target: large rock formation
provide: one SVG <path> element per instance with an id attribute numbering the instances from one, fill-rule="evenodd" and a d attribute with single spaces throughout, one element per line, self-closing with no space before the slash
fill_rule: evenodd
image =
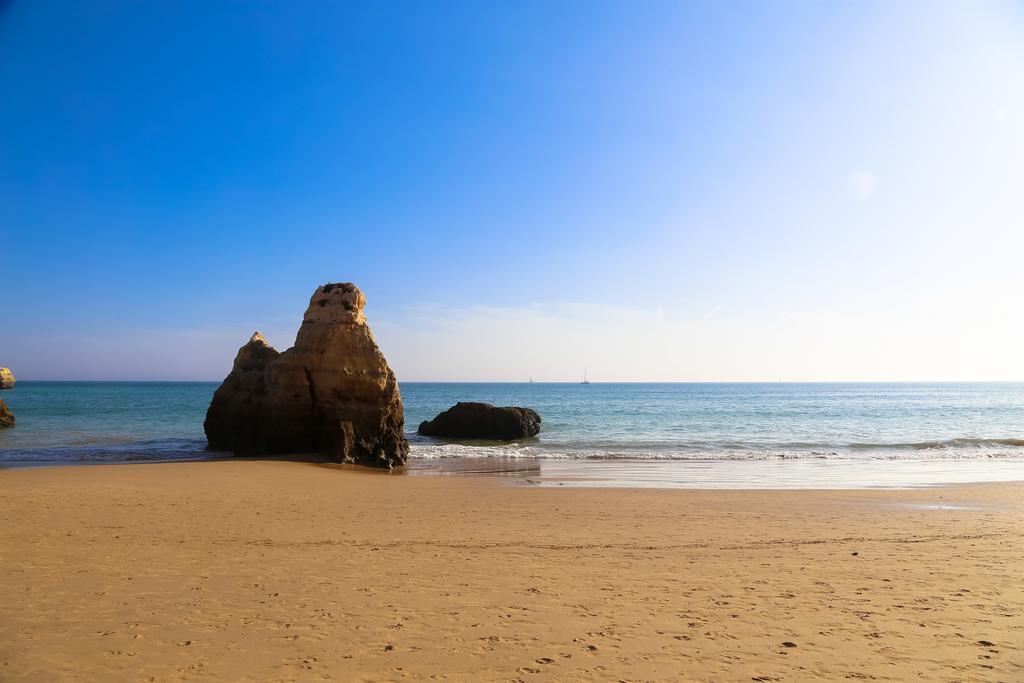
<path id="1" fill-rule="evenodd" d="M 2 400 L 0 400 L 0 428 L 15 427 L 15 417 Z"/>
<path id="2" fill-rule="evenodd" d="M 454 406 L 442 412 L 432 420 L 421 422 L 417 433 L 427 436 L 473 439 L 511 440 L 534 436 L 539 432 L 541 419 L 538 413 L 531 409 L 519 407 L 496 407 L 490 404 L 473 402 L 459 402 Z"/>
<path id="3" fill-rule="evenodd" d="M 16 381 L 14 376 L 10 369 L 5 367 L 0 367 L 0 389 L 10 389 L 14 387 Z"/>
<path id="4" fill-rule="evenodd" d="M 353 283 L 343 283 L 320 286 L 313 295 L 293 347 L 280 353 L 271 348 L 258 332 L 239 351 L 231 372 L 214 395 L 204 425 L 210 449 L 247 454 L 322 453 L 341 461 L 388 468 L 404 464 L 409 450 L 403 429 L 405 415 L 396 379 L 377 346 L 363 316 L 365 297 Z"/>

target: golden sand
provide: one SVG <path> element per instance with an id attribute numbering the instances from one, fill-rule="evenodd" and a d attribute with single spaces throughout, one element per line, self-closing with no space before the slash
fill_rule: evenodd
<path id="1" fill-rule="evenodd" d="M 0 471 L 0 680 L 227 680 L 739 680 L 1024 680 L 1024 485 L 965 486 L 912 491 L 778 492 L 537 488 L 485 477 L 413 478 L 296 462 L 232 461 Z"/>

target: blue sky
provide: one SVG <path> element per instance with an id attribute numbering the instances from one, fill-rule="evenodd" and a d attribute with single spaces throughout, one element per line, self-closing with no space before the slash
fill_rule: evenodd
<path id="1" fill-rule="evenodd" d="M 279 349 L 290 345 L 311 291 L 320 283 L 350 279 L 365 290 L 371 326 L 400 379 L 576 380 L 586 366 L 594 380 L 729 380 L 1024 379 L 1020 307 L 1024 280 L 1024 10 L 1019 4 L 974 2 L 581 3 L 152 3 L 15 1 L 0 5 L 0 361 L 25 379 L 220 379 L 251 330 L 260 328 Z"/>

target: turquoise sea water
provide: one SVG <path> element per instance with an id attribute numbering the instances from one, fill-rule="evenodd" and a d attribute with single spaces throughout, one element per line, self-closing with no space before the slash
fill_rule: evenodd
<path id="1" fill-rule="evenodd" d="M 486 469 L 543 477 L 559 472 L 559 480 L 597 483 L 633 477 L 635 485 L 671 484 L 684 472 L 738 473 L 747 479 L 825 469 L 854 481 L 866 472 L 899 472 L 903 483 L 932 483 L 935 471 L 958 472 L 951 480 L 1024 479 L 1024 383 L 898 384 L 575 384 L 405 383 L 401 385 L 412 452 L 411 469 L 421 472 Z M 18 417 L 17 428 L 0 431 L 0 466 L 208 458 L 201 424 L 216 383 L 21 382 L 1 395 Z M 415 436 L 416 425 L 460 400 L 532 407 L 543 416 L 541 435 L 515 443 L 454 443 Z M 798 463 L 783 471 L 770 463 Z"/>

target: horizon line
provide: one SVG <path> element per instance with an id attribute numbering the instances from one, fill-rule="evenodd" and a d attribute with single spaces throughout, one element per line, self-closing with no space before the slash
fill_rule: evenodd
<path id="1" fill-rule="evenodd" d="M 778 380 L 749 379 L 751 380 L 590 380 L 587 384 L 621 385 L 626 384 L 952 384 L 956 383 L 991 384 L 1007 384 L 1024 383 L 1024 379 L 871 379 Z M 24 382 L 53 383 L 222 383 L 225 379 L 34 379 L 17 379 L 15 385 Z M 580 380 L 398 380 L 399 384 L 555 384 L 584 385 Z"/>

